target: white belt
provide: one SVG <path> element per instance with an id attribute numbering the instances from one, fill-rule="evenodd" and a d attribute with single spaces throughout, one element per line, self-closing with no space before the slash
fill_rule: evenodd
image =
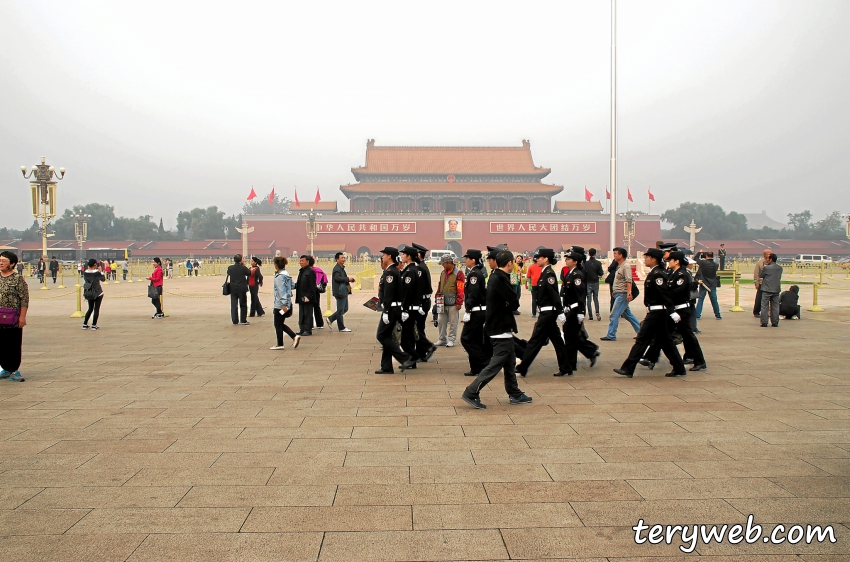
<path id="1" fill-rule="evenodd" d="M 569 308 L 570 310 L 578 307 L 578 303 L 574 303 L 569 306 Z"/>
<path id="2" fill-rule="evenodd" d="M 420 310 L 420 307 L 418 306 L 412 306 L 408 308 L 411 310 Z"/>
<path id="3" fill-rule="evenodd" d="M 542 312 L 551 311 L 553 311 L 557 309 L 553 306 L 547 306 L 543 307 L 541 307 L 538 309 Z"/>
<path id="4" fill-rule="evenodd" d="M 486 306 L 477 306 L 479 307 L 474 307 L 470 309 L 470 312 L 482 311 L 486 311 Z"/>
<path id="5" fill-rule="evenodd" d="M 422 296 L 422 300 L 426 300 L 430 298 L 431 294 L 430 293 Z"/>
<path id="6" fill-rule="evenodd" d="M 684 309 L 685 308 L 689 308 L 690 304 L 689 303 L 685 303 L 683 304 L 675 305 L 674 308 L 674 310 Z"/>
<path id="7" fill-rule="evenodd" d="M 392 307 L 401 306 L 402 304 L 402 302 L 392 302 L 388 305 Z"/>
<path id="8" fill-rule="evenodd" d="M 662 305 L 654 305 L 647 307 L 648 312 L 649 311 L 664 310 L 666 306 Z"/>

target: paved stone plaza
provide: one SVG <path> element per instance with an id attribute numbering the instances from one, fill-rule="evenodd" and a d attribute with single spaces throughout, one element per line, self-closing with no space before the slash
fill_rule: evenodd
<path id="1" fill-rule="evenodd" d="M 247 327 L 232 327 L 219 276 L 167 282 L 166 320 L 154 321 L 143 283 L 107 285 L 98 333 L 81 331 L 70 296 L 34 289 L 24 343 L 23 385 L 0 380 L 0 560 L 173 561 L 388 560 L 683 560 L 679 544 L 635 544 L 633 527 L 642 518 L 648 525 L 745 524 L 749 513 L 768 531 L 777 523 L 834 525 L 836 544 L 698 544 L 694 553 L 715 560 L 850 560 L 850 290 L 821 291 L 822 314 L 805 313 L 802 322 L 783 321 L 779 329 L 761 329 L 750 313 L 730 313 L 732 289 L 721 290 L 724 319 L 718 323 L 708 311 L 699 326 L 710 370 L 678 379 L 665 378 L 666 361 L 652 371 L 639 367 L 634 380 L 614 375 L 633 342 L 630 327 L 621 321 L 618 342 L 603 344 L 601 361 L 592 371 L 585 360 L 575 377 L 556 380 L 552 346 L 546 347 L 520 386 L 534 401 L 533 405 L 510 406 L 499 377 L 481 394 L 488 410 L 475 411 L 460 400 L 467 365 L 462 348 L 440 348 L 432 362 L 406 374 L 374 375 L 380 355 L 374 337 L 378 315 L 359 305 L 372 294 L 356 292 L 345 320 L 354 333 L 318 330 L 296 350 L 270 351 L 274 336 L 270 314 Z M 531 335 L 528 294 L 523 295 L 520 337 Z M 589 322 L 591 337 L 599 339 L 608 323 Z M 749 311 L 754 291 L 742 288 L 742 303 Z M 811 304 L 811 285 L 803 285 L 801 302 Z"/>

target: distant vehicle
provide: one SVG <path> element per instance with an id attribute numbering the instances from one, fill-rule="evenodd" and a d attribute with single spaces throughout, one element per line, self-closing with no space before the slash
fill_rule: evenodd
<path id="1" fill-rule="evenodd" d="M 431 250 L 429 257 L 426 261 L 429 263 L 439 263 L 442 256 L 446 255 L 450 255 L 453 260 L 457 261 L 457 255 L 451 250 Z"/>
<path id="2" fill-rule="evenodd" d="M 850 268 L 850 257 L 846 257 L 844 258 L 843 258 L 838 261 L 838 265 L 843 268 Z"/>
<path id="3" fill-rule="evenodd" d="M 780 257 L 777 262 L 777 263 L 782 264 L 790 264 L 794 263 L 794 258 L 785 256 L 787 257 Z"/>
<path id="4" fill-rule="evenodd" d="M 795 257 L 794 262 L 798 264 L 822 264 L 820 263 L 828 264 L 833 262 L 832 258 L 828 256 L 824 255 L 810 254 L 800 254 Z"/>

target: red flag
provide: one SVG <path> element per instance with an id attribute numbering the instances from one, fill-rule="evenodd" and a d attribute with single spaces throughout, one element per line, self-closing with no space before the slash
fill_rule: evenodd
<path id="1" fill-rule="evenodd" d="M 634 202 L 633 199 L 632 195 L 630 191 L 631 190 L 627 188 L 627 191 L 628 201 L 633 202 Z"/>
<path id="2" fill-rule="evenodd" d="M 257 197 L 257 196 L 252 185 L 251 191 L 247 199 L 249 201 Z"/>
<path id="3" fill-rule="evenodd" d="M 608 189 L 606 185 L 606 199 L 610 200 L 611 199 L 611 195 L 609 190 Z"/>
<path id="4" fill-rule="evenodd" d="M 593 196 L 593 195 L 585 186 L 585 200 L 588 202 L 590 202 Z"/>
<path id="5" fill-rule="evenodd" d="M 314 203 L 318 204 L 319 203 L 321 199 L 319 191 L 319 187 L 317 185 L 317 192 L 314 201 Z"/>
<path id="6" fill-rule="evenodd" d="M 649 200 L 654 202 L 655 200 L 655 198 L 650 189 L 649 187 L 648 189 L 648 196 Z"/>
<path id="7" fill-rule="evenodd" d="M 274 190 L 274 186 L 269 195 L 269 196 L 268 200 L 270 204 L 274 204 L 274 195 L 275 197 Z"/>
<path id="8" fill-rule="evenodd" d="M 300 204 L 297 193 L 297 187 L 295 190 L 294 201 L 295 199 L 295 205 L 296 207 L 300 207 Z"/>

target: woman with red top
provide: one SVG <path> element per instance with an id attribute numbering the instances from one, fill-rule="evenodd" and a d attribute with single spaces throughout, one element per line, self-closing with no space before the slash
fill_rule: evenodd
<path id="1" fill-rule="evenodd" d="M 151 281 L 151 286 L 156 287 L 156 296 L 150 298 L 156 310 L 155 314 L 151 317 L 155 319 L 164 318 L 161 307 L 161 297 L 163 289 L 163 273 L 161 261 L 159 257 L 155 257 L 152 262 L 154 267 L 151 276 L 147 279 Z"/>
<path id="2" fill-rule="evenodd" d="M 251 264 L 250 272 L 248 280 L 249 289 L 251 296 L 250 317 L 260 316 L 261 318 L 265 313 L 258 296 L 259 289 L 263 284 L 263 276 L 261 270 L 262 260 L 257 257 L 251 257 Z"/>

